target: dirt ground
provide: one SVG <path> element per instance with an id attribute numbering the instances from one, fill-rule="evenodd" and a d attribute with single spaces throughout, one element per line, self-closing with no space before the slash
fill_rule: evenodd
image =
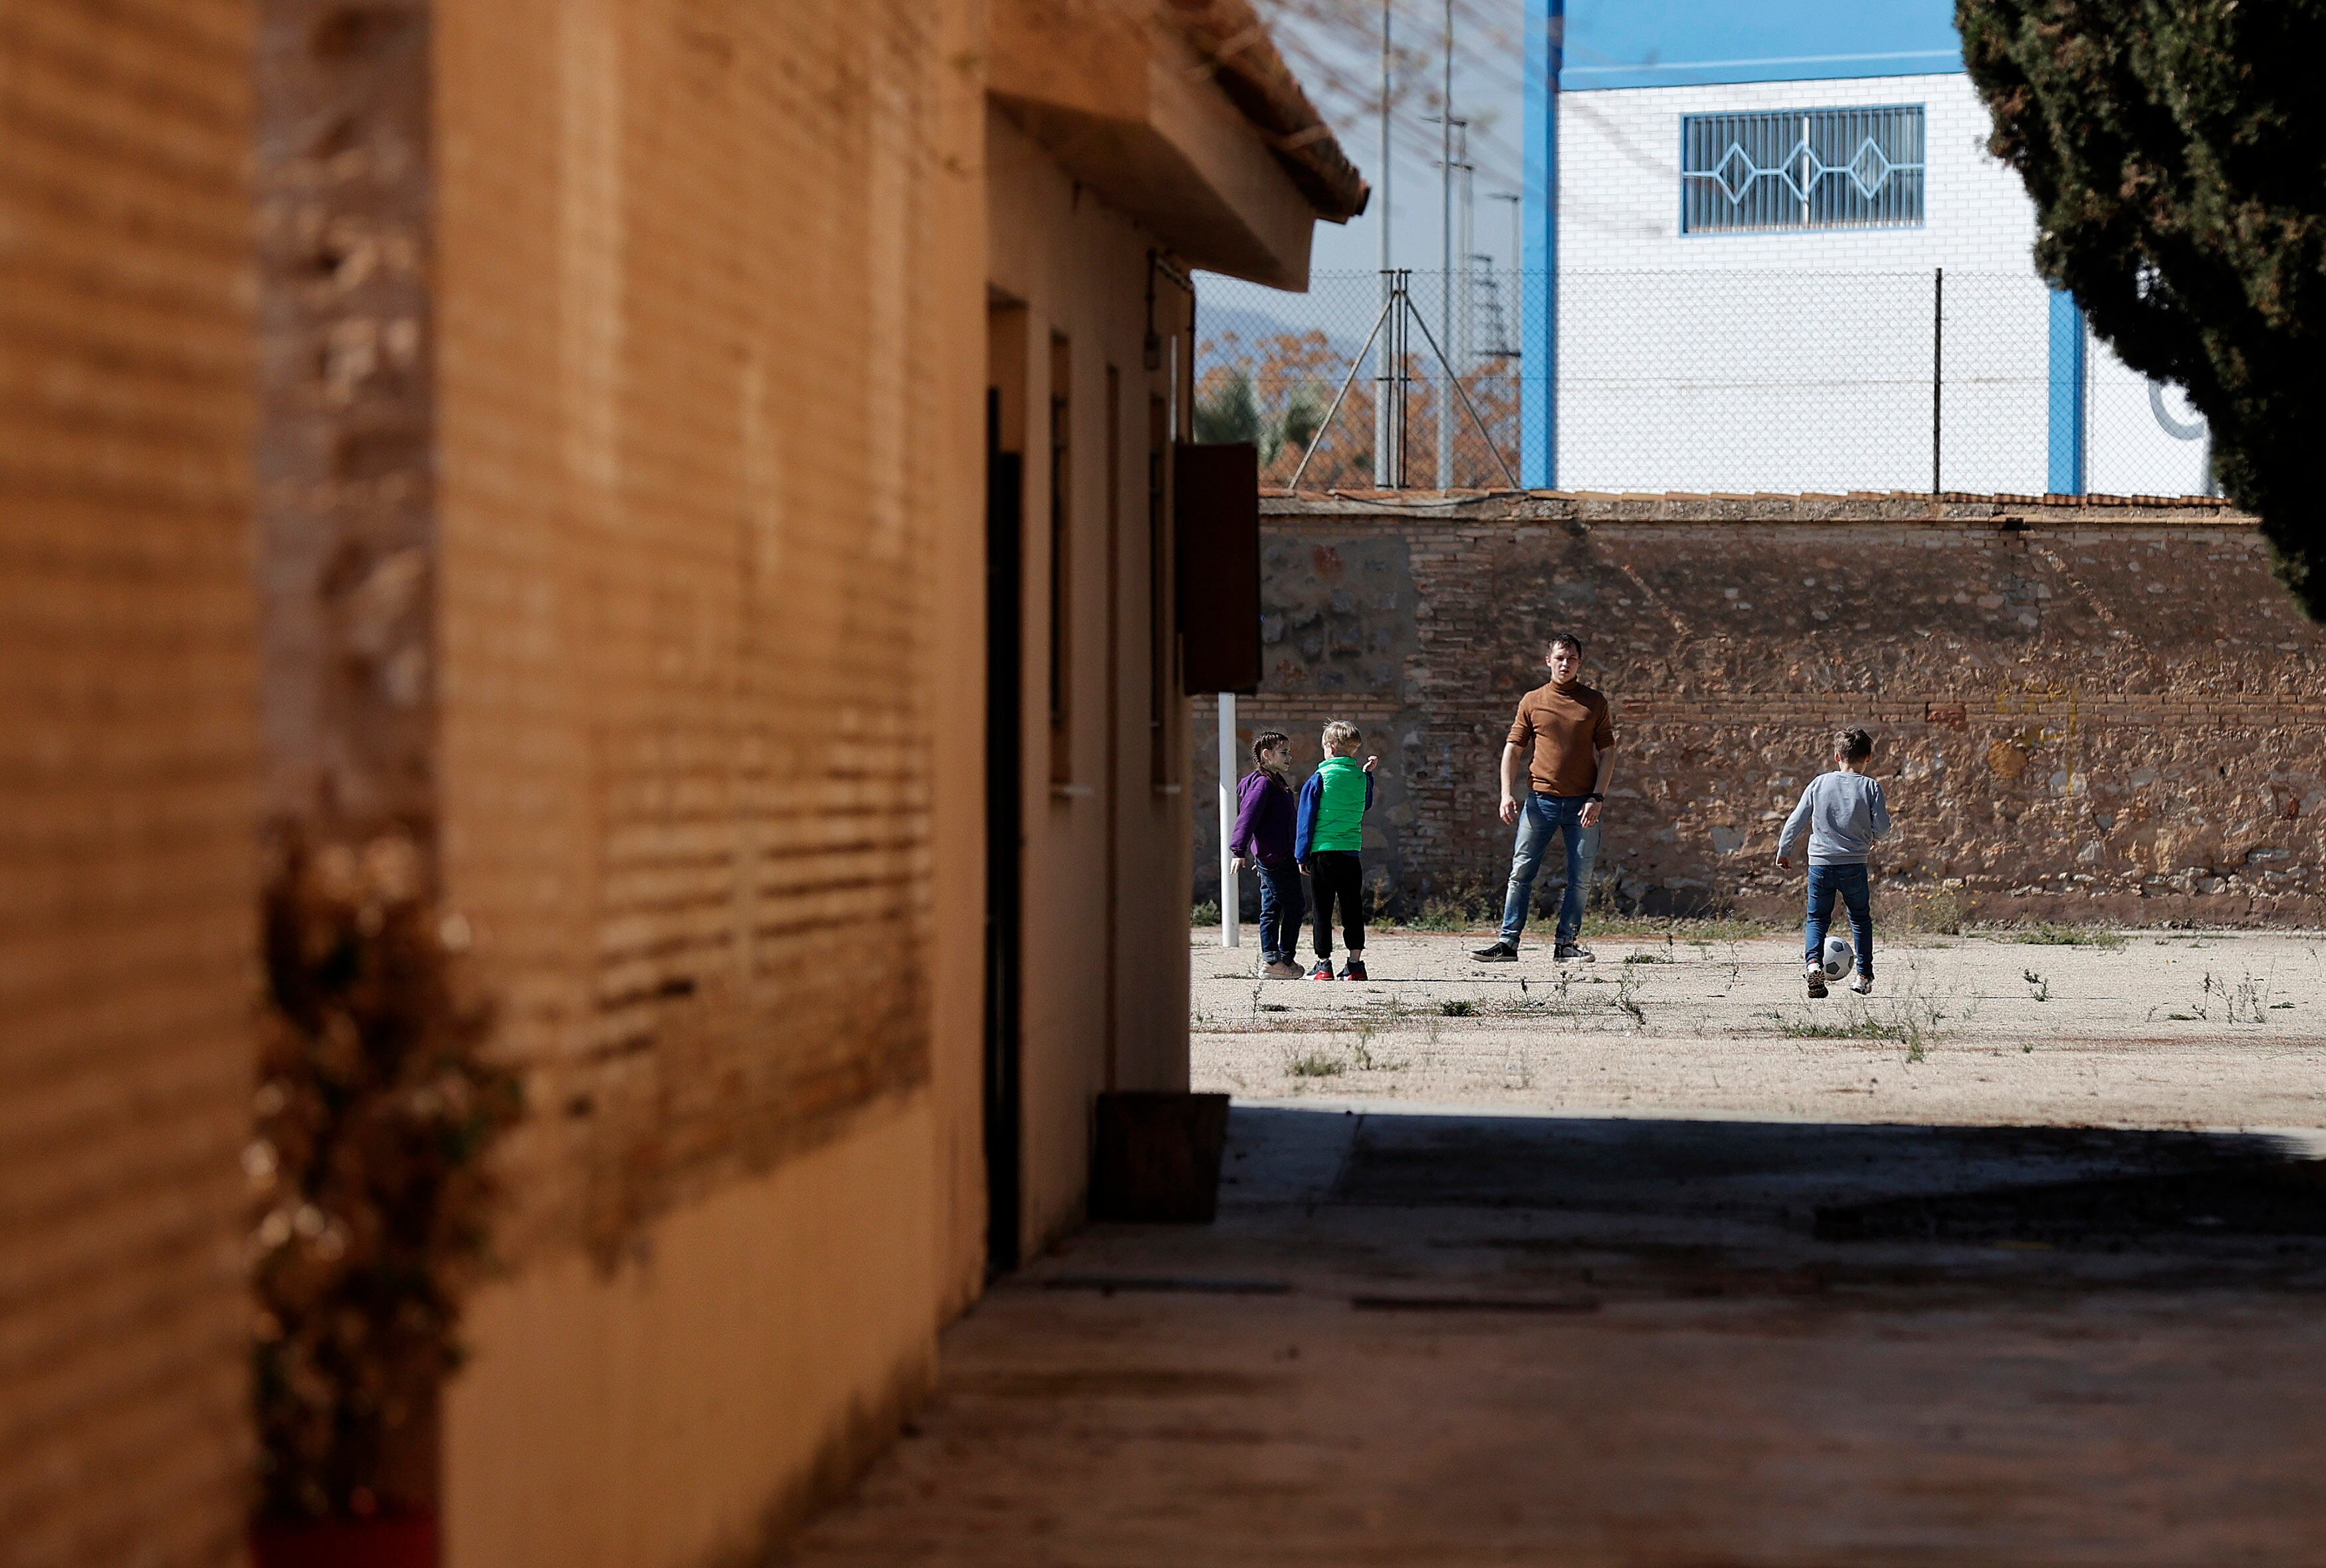
<path id="1" fill-rule="evenodd" d="M 2032 942 L 2001 932 L 1878 944 L 1875 994 L 1807 998 L 1794 935 L 1707 940 L 1679 931 L 1661 936 L 1595 939 L 1596 963 L 1560 966 L 1531 942 L 1517 964 L 1478 965 L 1467 954 L 1490 933 L 1372 932 L 1366 984 L 1256 979 L 1257 948 L 1221 949 L 1216 931 L 1193 932 L 1193 1082 L 1251 1103 L 1411 1104 L 1539 1112 L 1899 1120 L 1932 1123 L 2246 1128 L 2321 1126 L 2326 1106 L 2326 935 L 2305 932 L 2059 932 L 2078 942 Z"/>

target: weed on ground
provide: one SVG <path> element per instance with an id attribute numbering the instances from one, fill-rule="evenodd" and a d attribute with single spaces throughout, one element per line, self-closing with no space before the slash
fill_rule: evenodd
<path id="1" fill-rule="evenodd" d="M 1657 940 L 1707 943 L 1741 941 L 1779 933 L 1791 926 L 1742 914 L 1707 915 L 1698 917 L 1626 915 L 1614 911 L 1594 911 L 1586 914 L 1581 928 L 1582 940 L 1607 939 Z"/>
<path id="2" fill-rule="evenodd" d="M 2231 1024 L 2263 1024 L 2268 1012 L 2292 1008 L 2293 1004 L 2271 1000 L 2276 974 L 2274 968 L 2269 974 L 2258 975 L 2249 970 L 2234 981 L 2208 970 L 2202 977 L 2198 996 L 2180 1008 L 2163 1014 L 2167 1020 L 2177 1022 L 2226 1022 Z M 2154 1019 L 2164 1005 L 2151 1008 L 2147 1016 Z"/>
<path id="3" fill-rule="evenodd" d="M 1405 929 L 1434 932 L 1453 932 L 1484 929 L 1488 923 L 1488 917 L 1484 912 L 1444 900 L 1430 900 L 1401 923 Z"/>
<path id="4" fill-rule="evenodd" d="M 1766 1009 L 1753 1015 L 1774 1021 L 1782 1035 L 1799 1039 L 1890 1041 L 1905 1045 L 1904 1060 L 1911 1064 L 1924 1062 L 1930 1050 L 1939 1044 L 1948 1021 L 1968 1023 L 1977 1009 L 1977 1000 L 1960 1004 L 1958 993 L 1932 994 L 1919 963 L 1910 959 L 1906 963 L 1904 988 L 1893 997 L 1864 1002 L 1844 998 L 1838 1010 L 1828 1010 L 1828 1004 L 1819 1004 L 1797 1012 Z M 2030 984 L 2041 979 L 2029 972 Z"/>
<path id="5" fill-rule="evenodd" d="M 1884 887 L 1875 897 L 1876 924 L 1888 926 L 1893 931 L 1925 935 L 1953 936 L 1961 934 L 1971 914 L 1971 903 L 1964 889 L 1941 884 L 1936 886 Z"/>
<path id="6" fill-rule="evenodd" d="M 1899 1025 L 1866 1016 L 1838 1020 L 1826 1020 L 1805 1018 L 1782 1020 L 1780 1025 L 1781 1032 L 1787 1037 L 1814 1039 L 1903 1039 L 1903 1030 Z"/>
<path id="7" fill-rule="evenodd" d="M 2045 922 L 2024 927 L 1996 928 L 1989 933 L 1999 939 L 2024 944 L 2086 947 L 2110 950 L 2123 947 L 2128 940 L 2123 932 L 2112 929 Z"/>

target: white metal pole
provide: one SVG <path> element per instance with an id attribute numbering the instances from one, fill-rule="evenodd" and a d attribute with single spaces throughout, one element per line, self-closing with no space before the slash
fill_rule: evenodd
<path id="1" fill-rule="evenodd" d="M 1391 0 L 1383 0 L 1382 14 L 1379 186 L 1379 245 L 1382 295 L 1384 310 L 1391 299 L 1391 176 L 1392 172 L 1391 117 L 1392 79 Z M 1391 413 L 1391 378 L 1396 372 L 1390 356 L 1394 336 L 1382 342 L 1376 357 L 1376 426 L 1373 464 L 1376 488 L 1391 488 L 1398 483 L 1393 466 L 1394 432 Z"/>
<path id="2" fill-rule="evenodd" d="M 1504 193 L 1493 198 L 1510 203 L 1509 252 L 1506 266 L 1511 277 L 1511 286 L 1505 311 L 1509 344 L 1519 347 L 1522 355 L 1525 339 L 1523 234 L 1523 195 L 1519 193 Z"/>
<path id="3" fill-rule="evenodd" d="M 1233 867 L 1234 856 L 1231 842 L 1235 817 L 1238 783 L 1236 744 L 1236 698 L 1233 692 L 1218 693 L 1219 859 L 1222 947 L 1240 948 L 1240 884 Z"/>
<path id="4" fill-rule="evenodd" d="M 1453 340 L 1452 316 L 1456 264 L 1453 214 L 1454 162 L 1453 57 L 1454 44 L 1453 0 L 1445 0 L 1443 89 L 1441 107 L 1441 274 L 1439 343 L 1450 346 Z M 1448 384 L 1456 369 L 1441 364 L 1437 403 L 1436 484 L 1440 492 L 1453 487 L 1454 388 Z"/>
<path id="5" fill-rule="evenodd" d="M 1468 158 L 1466 144 L 1466 121 L 1460 123 L 1460 177 L 1456 243 L 1460 269 L 1460 292 L 1456 302 L 1456 323 L 1451 356 L 1457 374 L 1468 371 L 1476 359 L 1476 322 L 1475 274 L 1477 268 L 1475 211 L 1475 168 Z"/>

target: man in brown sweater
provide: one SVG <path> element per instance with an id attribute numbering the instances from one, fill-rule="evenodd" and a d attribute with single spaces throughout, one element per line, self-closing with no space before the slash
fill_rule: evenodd
<path id="1" fill-rule="evenodd" d="M 1518 828 L 1500 935 L 1495 942 L 1473 953 L 1480 962 L 1515 961 L 1537 874 L 1554 833 L 1564 837 L 1567 884 L 1555 928 L 1555 960 L 1590 962 L 1596 956 L 1577 943 L 1598 840 L 1603 804 L 1612 774 L 1614 738 L 1607 700 L 1601 692 L 1581 682 L 1582 645 L 1573 634 L 1561 633 L 1551 639 L 1545 660 L 1551 680 L 1521 698 L 1500 762 L 1501 820 Z M 1529 786 L 1522 798 L 1518 785 L 1522 769 Z"/>

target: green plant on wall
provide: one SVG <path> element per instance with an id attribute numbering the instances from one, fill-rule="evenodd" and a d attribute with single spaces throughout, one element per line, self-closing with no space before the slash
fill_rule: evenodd
<path id="1" fill-rule="evenodd" d="M 274 1520 L 361 1517 L 426 1506 L 426 1480 L 414 1480 L 412 1455 L 428 1452 L 438 1391 L 460 1360 L 455 1329 L 461 1298 L 487 1258 L 490 1146 L 521 1115 L 517 1078 L 483 1055 L 488 1010 L 460 997 L 453 972 L 466 928 L 440 914 L 421 891 L 417 855 L 405 840 L 390 838 L 360 853 L 345 849 L 287 856 L 267 890 L 265 936 L 267 988 L 254 1137 L 244 1162 L 254 1184 L 255 1397 L 261 1451 L 261 1517 Z"/>
<path id="2" fill-rule="evenodd" d="M 1194 430 L 1196 441 L 1207 443 L 1248 442 L 1259 447 L 1262 438 L 1262 422 L 1251 376 L 1241 368 L 1232 368 L 1209 379 L 1211 384 L 1199 392 L 1195 407 Z"/>

